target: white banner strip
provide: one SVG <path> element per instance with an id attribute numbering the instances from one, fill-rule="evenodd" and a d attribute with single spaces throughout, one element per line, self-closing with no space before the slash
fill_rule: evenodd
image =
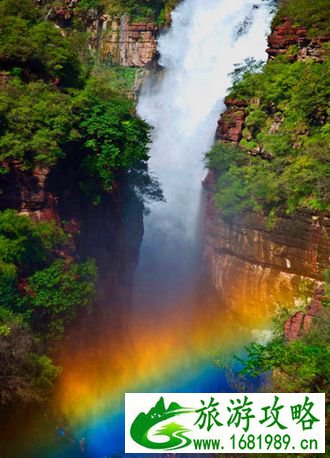
<path id="1" fill-rule="evenodd" d="M 264 393 L 208 393 L 188 394 L 165 393 L 161 394 L 149 393 L 127 393 L 125 397 L 125 453 L 208 453 L 212 452 L 225 453 L 325 453 L 325 395 L 310 393 L 280 393 L 276 394 Z"/>

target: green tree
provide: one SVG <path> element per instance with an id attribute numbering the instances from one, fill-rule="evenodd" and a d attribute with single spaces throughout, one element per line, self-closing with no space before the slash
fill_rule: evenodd
<path id="1" fill-rule="evenodd" d="M 12 210 L 7 210 L 0 213 L 0 306 L 12 312 L 19 313 L 32 328 L 36 332 L 44 339 L 61 337 L 67 324 L 73 320 L 79 308 L 84 306 L 91 305 L 94 295 L 96 275 L 96 268 L 92 259 L 82 263 L 78 263 L 61 258 L 58 253 L 69 246 L 69 239 L 62 229 L 52 222 L 37 222 L 26 216 L 18 214 Z"/>
<path id="2" fill-rule="evenodd" d="M 14 67 L 21 69 L 26 79 L 37 78 L 50 79 L 64 86 L 81 86 L 81 66 L 78 58 L 71 46 L 69 40 L 62 36 L 59 30 L 50 22 L 43 20 L 33 1 L 27 0 L 20 2 L 16 0 L 1 0 L 0 5 L 0 51 L 0 68 L 6 69 Z"/>
<path id="3" fill-rule="evenodd" d="M 150 140 L 149 135 L 150 127 L 135 114 L 133 102 L 125 96 L 114 93 L 111 85 L 104 86 L 104 81 L 92 78 L 88 83 L 84 92 L 79 95 L 77 103 L 82 114 L 78 126 L 86 155 L 83 160 L 82 164 L 87 183 L 90 176 L 100 188 L 106 191 L 112 190 L 115 171 L 129 169 L 148 159 L 148 144 Z"/>
<path id="4" fill-rule="evenodd" d="M 27 295 L 24 299 L 24 308 L 27 312 L 33 328 L 37 332 L 45 336 L 58 339 L 62 336 L 66 325 L 71 322 L 76 315 L 78 308 L 91 305 L 94 297 L 95 288 L 94 284 L 96 277 L 96 270 L 94 262 L 90 260 L 84 263 L 76 264 L 69 263 L 64 260 L 59 259 L 45 269 L 38 271 L 28 279 L 28 283 L 26 289 Z"/>
<path id="5" fill-rule="evenodd" d="M 0 258 L 3 263 L 14 264 L 22 274 L 34 272 L 37 269 L 44 266 L 56 257 L 56 251 L 68 243 L 68 238 L 64 231 L 53 222 L 37 222 L 25 215 L 18 215 L 16 211 L 8 209 L 0 213 Z"/>
<path id="6" fill-rule="evenodd" d="M 328 392 L 329 388 L 330 372 L 330 347 L 329 332 L 330 317 L 329 310 L 326 309 L 322 314 L 314 319 L 313 326 L 311 332 L 304 334 L 296 340 L 288 342 L 283 334 L 283 321 L 282 324 L 282 332 L 276 333 L 268 344 L 264 345 L 257 343 L 250 344 L 247 348 L 247 357 L 241 361 L 244 367 L 241 371 L 241 375 L 245 376 L 254 377 L 269 371 L 273 371 L 273 389 L 277 391 L 290 392 Z"/>
<path id="7" fill-rule="evenodd" d="M 15 79 L 7 85 L 0 95 L 0 160 L 2 173 L 6 173 L 12 160 L 21 162 L 24 170 L 33 168 L 37 165 L 54 166 L 59 158 L 64 157 L 64 147 L 70 140 L 74 140 L 78 136 L 73 127 L 72 101 L 70 96 L 40 81 L 24 84 Z"/>
<path id="8" fill-rule="evenodd" d="M 107 11 L 116 14 L 126 12 L 135 21 L 155 21 L 161 23 L 166 23 L 166 17 L 179 1 L 177 0 L 100 0 L 100 3 L 106 6 Z"/>

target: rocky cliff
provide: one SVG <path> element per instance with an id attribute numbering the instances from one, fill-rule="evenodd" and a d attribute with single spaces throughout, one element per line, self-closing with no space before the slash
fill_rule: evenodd
<path id="1" fill-rule="evenodd" d="M 290 57 L 292 61 L 297 60 L 303 61 L 309 58 L 311 58 L 319 62 L 324 61 L 326 54 L 326 50 L 322 45 L 329 41 L 330 37 L 327 35 L 323 35 L 315 37 L 309 37 L 308 29 L 305 27 L 294 26 L 293 21 L 289 17 L 281 18 L 281 24 L 275 27 L 268 39 L 269 48 L 266 51 L 271 59 L 277 56 L 286 54 L 290 50 Z"/>
<path id="2" fill-rule="evenodd" d="M 270 229 L 265 218 L 251 214 L 244 217 L 237 216 L 230 223 L 223 218 L 215 203 L 213 172 L 210 171 L 204 185 L 206 190 L 205 195 L 205 210 L 206 214 L 205 237 L 205 252 L 210 270 L 212 281 L 223 301 L 230 307 L 234 309 L 238 302 L 244 304 L 247 315 L 253 315 L 254 311 L 263 308 L 266 314 L 271 311 L 276 302 L 284 302 L 293 303 L 299 290 L 300 283 L 306 279 L 317 283 L 322 277 L 322 271 L 329 265 L 330 241 L 330 218 L 325 216 L 319 216 L 308 214 L 300 214 L 293 217 L 286 217 L 280 218 L 275 227 Z"/>
<path id="3" fill-rule="evenodd" d="M 112 192 L 107 195 L 99 206 L 95 206 L 82 194 L 79 183 L 82 178 L 76 175 L 78 166 L 71 161 L 60 161 L 54 168 L 40 165 L 27 169 L 22 161 L 14 160 L 4 164 L 8 169 L 8 173 L 0 175 L 0 187 L 1 191 L 0 210 L 12 208 L 39 221 L 54 221 L 63 225 L 76 242 L 73 249 L 79 257 L 94 257 L 97 261 L 101 282 L 100 292 L 106 299 L 108 306 L 110 294 L 114 302 L 127 303 L 132 277 L 138 257 L 143 231 L 143 205 L 130 188 L 124 176 L 119 176 L 114 184 Z M 37 2 L 45 9 L 45 17 L 56 24 L 62 35 L 68 35 L 74 26 L 74 19 L 80 19 L 83 30 L 89 32 L 89 45 L 93 53 L 99 53 L 100 57 L 108 63 L 124 66 L 145 68 L 155 58 L 158 27 L 152 23 L 132 23 L 126 15 L 111 17 L 96 9 L 91 9 L 85 12 L 77 11 L 78 1 L 49 2 L 41 0 Z M 0 71 L 0 87 L 5 87 L 13 76 L 8 71 Z"/>
<path id="4" fill-rule="evenodd" d="M 56 3 L 51 6 L 47 17 L 64 30 L 71 27 L 75 18 L 79 20 L 89 33 L 89 45 L 92 51 L 98 54 L 99 58 L 106 63 L 128 67 L 144 67 L 151 63 L 155 59 L 157 48 L 157 38 L 159 31 L 158 26 L 152 22 L 134 22 L 127 14 L 116 15 L 108 14 L 106 6 L 102 9 L 92 8 L 88 10 L 83 10 L 79 9 L 79 0 L 62 2 L 61 6 Z"/>
<path id="5" fill-rule="evenodd" d="M 120 17 L 110 18 L 105 16 L 103 22 L 101 42 L 101 53 L 103 58 L 114 64 L 131 67 L 144 67 L 151 63 L 155 58 L 157 47 L 157 41 L 158 27 L 152 23 L 131 23 L 128 16 L 124 15 Z"/>
<path id="6" fill-rule="evenodd" d="M 205 252 L 213 283 L 222 301 L 234 310 L 237 303 L 244 304 L 247 317 L 262 308 L 266 314 L 271 311 L 275 303 L 280 302 L 293 303 L 303 279 L 317 283 L 322 279 L 322 272 L 329 266 L 330 248 L 330 215 L 307 211 L 296 213 L 290 216 L 281 215 L 274 226 L 270 226 L 265 217 L 252 213 L 237 214 L 229 220 L 223 216 L 216 204 L 216 184 L 218 176 L 216 170 L 210 169 L 204 182 L 205 196 Z M 284 18 L 273 30 L 268 40 L 269 46 L 267 50 L 270 60 L 284 53 L 291 61 L 311 59 L 321 62 L 325 59 L 325 48 L 321 45 L 330 39 L 326 36 L 309 38 L 307 29 L 303 27 L 295 27 L 289 18 Z M 225 100 L 226 109 L 219 120 L 216 136 L 217 142 L 229 142 L 236 145 L 243 139 L 246 118 L 249 112 L 249 102 L 230 97 Z M 256 147 L 250 154 L 258 154 L 267 158 L 267 152 Z M 270 128 L 275 132 L 277 127 L 273 123 Z"/>
<path id="7" fill-rule="evenodd" d="M 298 311 L 285 322 L 284 329 L 284 334 L 285 338 L 289 341 L 293 341 L 307 333 L 309 333 L 312 327 L 313 323 L 316 318 L 320 318 L 325 311 L 326 310 L 322 302 L 324 299 L 324 291 L 321 289 L 315 289 L 314 296 L 310 304 L 306 307 L 304 311 Z"/>

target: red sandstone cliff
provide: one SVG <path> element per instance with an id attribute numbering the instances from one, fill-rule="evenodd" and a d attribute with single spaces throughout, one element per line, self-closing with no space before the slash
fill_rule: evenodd
<path id="1" fill-rule="evenodd" d="M 234 143 L 238 143 L 242 138 L 242 133 L 244 126 L 246 115 L 246 109 L 247 103 L 244 101 L 234 99 L 227 97 L 225 100 L 226 109 L 220 118 L 218 123 L 218 127 L 216 133 L 216 138 L 220 140 Z"/>
<path id="2" fill-rule="evenodd" d="M 152 23 L 131 23 L 128 16 L 123 15 L 119 18 L 111 18 L 105 17 L 103 25 L 101 51 L 103 58 L 111 61 L 111 63 L 130 67 L 144 67 L 151 63 L 155 57 L 157 49 L 157 41 L 158 29 L 156 25 Z"/>
<path id="3" fill-rule="evenodd" d="M 107 15 L 106 8 L 101 12 L 94 8 L 86 11 L 79 10 L 79 0 L 63 0 L 58 4 L 56 3 L 51 6 L 46 17 L 54 22 L 65 31 L 65 29 L 71 26 L 74 18 L 77 17 L 84 23 L 85 27 L 90 34 L 89 45 L 92 51 L 97 52 L 102 60 L 117 65 L 132 67 L 144 67 L 151 63 L 155 58 L 157 50 L 157 38 L 159 31 L 157 25 L 151 22 L 144 22 L 134 23 L 127 15 L 115 16 Z"/>
<path id="4" fill-rule="evenodd" d="M 205 191 L 205 252 L 213 284 L 216 288 L 222 301 L 234 310 L 236 304 L 244 304 L 247 318 L 261 308 L 268 314 L 276 302 L 293 303 L 301 280 L 306 278 L 316 282 L 321 280 L 323 270 L 329 266 L 330 252 L 330 215 L 319 215 L 306 212 L 292 216 L 279 218 L 275 227 L 270 229 L 265 218 L 254 214 L 234 217 L 230 222 L 224 220 L 215 203 L 215 192 L 217 177 L 215 170 L 210 170 L 203 184 Z M 270 59 L 291 50 L 290 60 L 303 60 L 309 57 L 321 62 L 324 57 L 324 49 L 321 45 L 330 37 L 308 38 L 307 30 L 302 27 L 294 27 L 290 19 L 284 17 L 282 23 L 274 29 L 268 40 L 269 46 L 267 50 Z M 238 144 L 242 138 L 248 106 L 246 102 L 227 97 L 225 101 L 226 109 L 220 117 L 216 134 L 216 140 Z M 312 311 L 308 311 L 306 316 L 299 315 L 293 318 L 292 326 L 309 322 Z M 291 336 L 296 332 L 288 331 Z M 311 310 L 315 309 L 313 301 Z M 262 152 L 253 151 L 257 154 Z"/>
<path id="5" fill-rule="evenodd" d="M 324 310 L 324 305 L 322 304 L 322 300 L 324 296 L 324 291 L 321 289 L 316 289 L 314 296 L 310 304 L 305 309 L 305 311 L 301 311 L 297 312 L 291 317 L 287 320 L 284 326 L 284 334 L 288 341 L 293 341 L 300 337 L 304 334 L 310 332 L 313 322 L 315 318 L 321 315 Z"/>
<path id="6" fill-rule="evenodd" d="M 325 57 L 325 50 L 322 44 L 329 41 L 330 37 L 326 36 L 316 37 L 312 38 L 308 37 L 308 30 L 304 27 L 297 27 L 292 24 L 292 20 L 289 18 L 283 18 L 281 25 L 276 26 L 274 30 L 268 39 L 269 48 L 266 50 L 270 58 L 273 58 L 291 51 L 290 56 L 292 60 L 304 60 L 307 58 L 312 58 L 318 61 L 323 61 Z"/>

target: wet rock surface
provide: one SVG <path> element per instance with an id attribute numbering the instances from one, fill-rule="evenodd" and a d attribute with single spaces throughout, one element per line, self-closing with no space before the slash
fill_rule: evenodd
<path id="1" fill-rule="evenodd" d="M 131 23 L 128 16 L 123 15 L 119 18 L 106 18 L 103 25 L 101 52 L 104 59 L 108 59 L 111 63 L 129 67 L 145 67 L 153 61 L 156 55 L 157 47 L 157 41 L 158 27 L 153 23 L 144 22 L 138 23 Z"/>

